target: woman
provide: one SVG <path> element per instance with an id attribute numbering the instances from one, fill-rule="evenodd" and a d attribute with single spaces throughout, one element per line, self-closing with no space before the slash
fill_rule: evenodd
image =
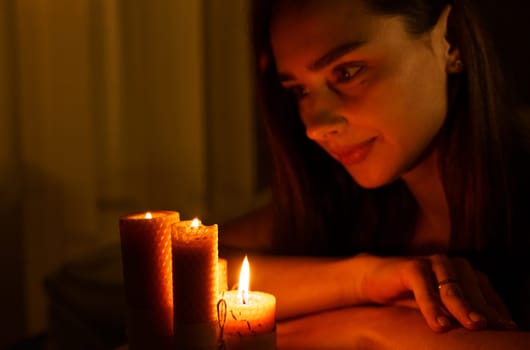
<path id="1" fill-rule="evenodd" d="M 269 207 L 221 227 L 221 245 L 239 250 L 271 254 L 253 258 L 254 289 L 269 290 L 278 296 L 278 317 L 287 318 L 353 305 L 374 304 L 417 306 L 430 328 L 439 333 L 453 328 L 511 330 L 528 327 L 529 274 L 527 270 L 530 228 L 526 198 L 529 193 L 529 135 L 505 95 L 496 60 L 475 11 L 467 0 L 426 0 L 422 1 L 392 0 L 262 0 L 254 5 L 253 34 L 258 86 L 273 163 L 273 201 Z"/>

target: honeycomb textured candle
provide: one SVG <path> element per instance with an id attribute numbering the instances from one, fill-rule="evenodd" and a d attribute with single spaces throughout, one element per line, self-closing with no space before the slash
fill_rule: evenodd
<path id="1" fill-rule="evenodd" d="M 151 218 L 144 213 L 132 214 L 120 218 L 120 233 L 123 271 L 130 349 L 143 349 L 150 343 L 161 348 L 169 348 L 173 335 L 173 301 L 172 278 L 171 239 L 171 226 L 179 221 L 179 213 L 172 211 L 156 211 L 149 213 Z"/>
<path id="2" fill-rule="evenodd" d="M 221 294 L 228 290 L 227 273 L 227 260 L 222 258 L 219 258 L 218 263 L 218 293 Z"/>
<path id="3" fill-rule="evenodd" d="M 191 221 L 182 221 L 174 226 L 172 238 L 173 275 L 175 311 L 174 316 L 175 328 L 180 324 L 205 324 L 217 321 L 216 306 L 218 299 L 218 277 L 217 273 L 218 265 L 218 230 L 217 225 L 205 226 L 201 224 L 196 227 L 191 227 Z"/>

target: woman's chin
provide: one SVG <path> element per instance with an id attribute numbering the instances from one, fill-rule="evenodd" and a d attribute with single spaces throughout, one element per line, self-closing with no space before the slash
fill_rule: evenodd
<path id="1" fill-rule="evenodd" d="M 361 187 L 365 189 L 374 189 L 382 187 L 391 183 L 395 181 L 396 177 L 389 176 L 384 174 L 370 173 L 364 172 L 360 174 L 359 172 L 353 172 L 347 169 L 350 174 L 356 183 Z"/>

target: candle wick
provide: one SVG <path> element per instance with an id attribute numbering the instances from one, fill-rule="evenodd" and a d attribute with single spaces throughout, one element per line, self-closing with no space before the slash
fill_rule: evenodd
<path id="1" fill-rule="evenodd" d="M 248 304 L 248 291 L 243 289 L 238 291 L 238 298 L 240 303 L 244 305 Z"/>

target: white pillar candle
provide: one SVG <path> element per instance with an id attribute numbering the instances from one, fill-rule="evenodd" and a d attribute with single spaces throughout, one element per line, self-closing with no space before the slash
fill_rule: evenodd
<path id="1" fill-rule="evenodd" d="M 238 290 L 233 290 L 225 292 L 222 297 L 226 303 L 226 317 L 224 321 L 223 331 L 223 339 L 229 350 L 272 350 L 276 349 L 275 315 L 276 309 L 276 299 L 274 295 L 262 292 L 249 290 L 250 271 L 247 257 L 245 257 L 241 271 Z"/>

